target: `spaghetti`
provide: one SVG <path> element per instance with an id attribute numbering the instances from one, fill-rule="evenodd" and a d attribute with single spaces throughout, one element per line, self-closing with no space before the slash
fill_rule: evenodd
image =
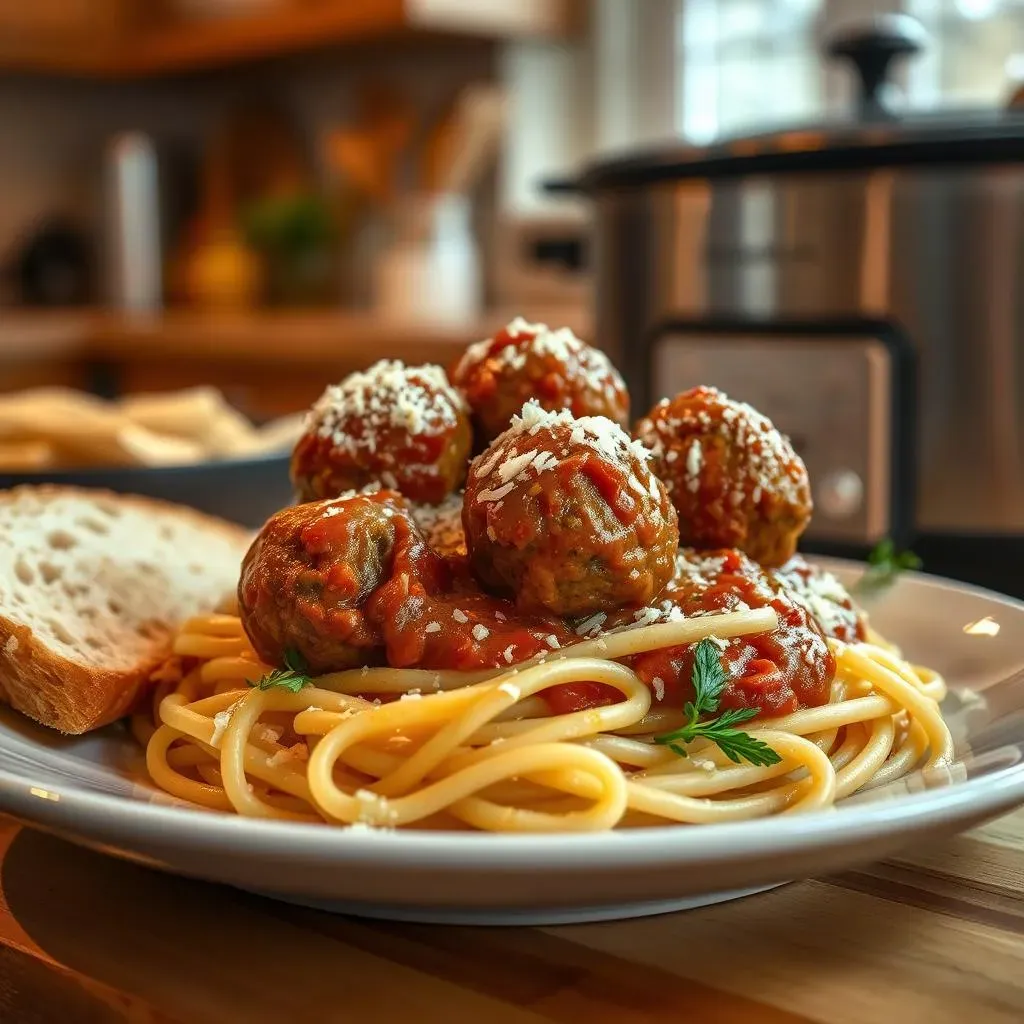
<path id="1" fill-rule="evenodd" d="M 454 392 L 442 370 L 384 363 L 333 388 L 314 407 L 292 461 L 292 478 L 305 501 L 269 518 L 240 566 L 237 611 L 186 622 L 157 681 L 149 712 L 133 719 L 153 781 L 171 794 L 204 806 L 253 817 L 381 828 L 468 828 L 500 832 L 595 831 L 667 823 L 704 824 L 824 809 L 860 790 L 952 761 L 952 741 L 939 711 L 945 683 L 870 633 L 863 615 L 840 584 L 793 554 L 812 511 L 806 466 L 766 417 L 712 389 L 697 388 L 657 405 L 633 438 L 612 419 L 626 419 L 625 389 L 606 361 L 570 335 L 517 321 L 461 363 Z M 484 450 L 468 465 L 470 421 Z"/>
<path id="2" fill-rule="evenodd" d="M 629 629 L 601 636 L 506 669 L 467 672 L 366 668 L 322 675 L 295 691 L 249 685 L 271 670 L 255 654 L 236 615 L 210 615 L 188 621 L 174 642 L 177 659 L 162 673 L 147 712 L 134 716 L 133 732 L 146 747 L 147 768 L 156 785 L 177 797 L 211 808 L 254 817 L 382 828 L 470 828 L 504 832 L 600 831 L 616 827 L 671 823 L 704 824 L 823 809 L 861 789 L 890 782 L 919 767 L 938 767 L 952 760 L 952 740 L 937 708 L 946 688 L 939 675 L 911 665 L 882 643 L 828 641 L 838 666 L 828 704 L 754 722 L 749 734 L 769 745 L 781 759 L 770 766 L 733 764 L 715 744 L 697 740 L 682 757 L 653 738 L 676 723 L 670 710 L 652 707 L 651 692 L 633 670 L 615 659 L 712 637 L 722 639 L 764 632 L 776 624 L 772 609 L 753 609 Z M 553 715 L 538 695 L 552 686 L 575 682 L 601 683 L 619 692 L 617 703 Z"/>

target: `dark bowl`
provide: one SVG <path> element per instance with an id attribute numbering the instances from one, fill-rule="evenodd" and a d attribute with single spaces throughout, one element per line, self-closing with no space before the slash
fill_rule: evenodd
<path id="1" fill-rule="evenodd" d="M 226 460 L 165 467 L 118 467 L 54 470 L 36 473 L 0 473 L 0 488 L 5 489 L 23 485 L 53 484 L 104 489 L 121 493 L 136 494 L 185 505 L 251 528 L 259 528 L 270 515 L 293 502 L 293 493 L 289 477 L 289 453 L 276 453 L 254 458 Z"/>

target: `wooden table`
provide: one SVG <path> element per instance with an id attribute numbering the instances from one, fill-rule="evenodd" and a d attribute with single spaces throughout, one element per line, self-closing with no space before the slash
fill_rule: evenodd
<path id="1" fill-rule="evenodd" d="M 1024 815 L 1022 811 L 934 848 L 912 850 L 898 859 L 830 878 L 793 884 L 749 899 L 695 911 L 629 922 L 542 929 L 454 928 L 364 921 L 295 908 L 224 888 L 170 877 L 88 851 L 0 820 L 0 1020 L 7 1024 L 148 1024 L 380 1022 L 459 1024 L 694 1022 L 701 1024 L 875 1024 L 1024 1022 Z"/>

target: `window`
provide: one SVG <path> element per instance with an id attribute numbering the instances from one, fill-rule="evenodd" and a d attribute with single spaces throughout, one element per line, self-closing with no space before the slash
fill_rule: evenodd
<path id="1" fill-rule="evenodd" d="M 913 107 L 958 106 L 1002 106 L 1016 85 L 1024 81 L 1024 0 L 907 0 L 905 9 L 924 25 L 932 41 L 930 51 L 913 59 L 908 69 L 908 101 Z"/>
<path id="2" fill-rule="evenodd" d="M 792 123 L 821 116 L 824 105 L 823 83 L 814 30 L 824 0 L 683 0 L 682 17 L 678 19 L 682 134 L 695 142 L 705 142 L 715 137 L 770 127 L 772 122 Z"/>
<path id="3" fill-rule="evenodd" d="M 845 0 L 679 0 L 677 27 L 679 63 L 677 129 L 694 142 L 706 142 L 715 137 L 771 129 L 774 124 L 816 119 L 848 109 L 851 90 L 830 88 L 819 40 L 868 6 L 871 10 L 909 13 L 922 23 L 930 39 L 927 51 L 908 60 L 899 78 L 907 108 L 917 110 L 962 106 L 1002 106 L 1015 86 L 1024 81 L 1024 0 L 877 0 L 863 5 Z"/>

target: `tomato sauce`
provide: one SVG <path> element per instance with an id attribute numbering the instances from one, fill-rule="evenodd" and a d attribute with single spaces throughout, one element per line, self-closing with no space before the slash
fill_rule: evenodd
<path id="1" fill-rule="evenodd" d="M 391 579 L 368 600 L 365 613 L 384 638 L 388 663 L 398 667 L 468 670 L 506 666 L 578 642 L 581 638 L 556 616 L 525 616 L 510 602 L 481 593 L 462 559 L 441 559 L 421 543 L 397 549 Z M 681 572 L 660 598 L 661 607 L 667 602 L 687 616 L 769 607 L 779 615 L 779 627 L 772 632 L 720 641 L 723 665 L 729 678 L 720 704 L 724 708 L 756 708 L 765 715 L 779 715 L 827 703 L 836 666 L 824 636 L 806 610 L 755 564 L 738 552 L 729 550 L 701 559 L 701 571 Z M 694 644 L 650 651 L 627 660 L 654 694 L 656 703 L 680 709 L 695 696 L 692 683 Z M 551 688 L 544 696 L 558 714 L 615 702 L 619 692 L 601 683 L 574 683 Z M 626 623 L 634 616 L 630 611 L 607 621 L 607 628 Z M 424 573 L 425 566 L 439 563 L 444 567 L 439 577 L 436 569 Z"/>
<path id="2" fill-rule="evenodd" d="M 778 615 L 779 627 L 771 632 L 722 640 L 719 644 L 728 680 L 720 703 L 723 708 L 757 708 L 766 715 L 779 715 L 828 703 L 836 664 L 821 630 L 802 604 L 797 602 L 757 564 L 731 548 L 723 551 L 703 553 L 693 570 L 680 572 L 661 597 L 688 617 L 705 614 L 771 607 Z M 695 697 L 692 682 L 694 644 L 648 652 L 631 659 L 632 667 L 668 706 L 681 707 Z"/>
<path id="3" fill-rule="evenodd" d="M 517 610 L 513 602 L 483 593 L 472 578 L 464 557 L 440 557 L 420 542 L 396 546 L 391 578 L 370 597 L 364 613 L 383 638 L 388 661 L 393 667 L 468 671 L 512 665 L 546 652 L 551 652 L 579 639 L 555 616 L 525 615 Z"/>
<path id="4" fill-rule="evenodd" d="M 334 503 L 297 506 L 268 523 L 260 543 L 279 543 L 260 557 L 258 573 L 246 558 L 239 594 L 246 628 L 261 656 L 279 665 L 289 647 L 297 649 L 316 673 L 360 664 L 389 664 L 397 668 L 467 671 L 510 666 L 581 641 L 571 622 L 552 615 L 522 613 L 513 602 L 483 593 L 464 556 L 442 556 L 427 544 L 399 496 L 382 492 Z M 771 716 L 827 702 L 835 665 L 824 636 L 804 605 L 792 599 L 780 582 L 738 551 L 728 550 L 679 559 L 676 576 L 659 597 L 655 611 L 662 617 L 690 616 L 772 606 L 780 620 L 774 632 L 720 641 L 723 665 L 729 677 L 721 702 L 722 708 L 754 708 Z M 694 695 L 691 679 L 694 644 L 643 653 L 627 660 L 662 705 L 681 709 Z M 618 701 L 618 692 L 600 683 L 578 683 L 550 688 L 544 695 L 553 711 L 560 713 Z M 635 623 L 638 612 L 626 610 L 608 615 L 601 628 L 610 629 Z M 344 505 L 337 515 L 330 515 L 331 504 Z"/>

